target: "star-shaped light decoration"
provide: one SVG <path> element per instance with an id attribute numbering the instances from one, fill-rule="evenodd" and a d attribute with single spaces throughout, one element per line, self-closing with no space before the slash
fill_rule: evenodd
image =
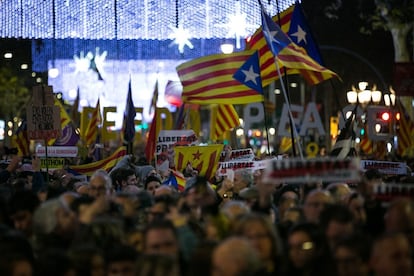
<path id="1" fill-rule="evenodd" d="M 86 56 L 85 56 L 83 51 L 81 51 L 79 55 L 80 56 L 74 55 L 75 69 L 75 73 L 86 72 L 89 70 L 90 64 L 90 59 Z"/>
<path id="2" fill-rule="evenodd" d="M 227 34 L 228 37 L 235 37 L 236 39 L 236 48 L 239 49 L 241 48 L 240 41 L 249 35 L 248 31 L 247 33 L 247 28 L 251 27 L 253 29 L 257 27 L 257 26 L 246 24 L 246 14 L 241 12 L 241 8 L 240 1 L 236 1 L 235 6 L 235 13 L 228 16 L 228 23 L 224 24 L 217 24 L 217 26 L 222 27 L 228 28 L 229 30 Z"/>
<path id="3" fill-rule="evenodd" d="M 192 49 L 194 48 L 193 44 L 190 42 L 189 37 L 188 31 L 184 29 L 182 26 L 174 27 L 169 26 L 172 31 L 168 38 L 173 40 L 173 42 L 169 45 L 170 47 L 175 44 L 178 45 L 178 49 L 181 54 L 185 53 L 184 52 L 184 47 L 186 46 Z"/>
<path id="4" fill-rule="evenodd" d="M 104 69 L 104 65 L 107 54 L 107 51 L 100 53 L 100 49 L 98 46 L 95 50 L 95 54 L 89 51 L 86 56 L 82 50 L 79 55 L 80 56 L 74 55 L 75 69 L 75 74 L 78 73 L 85 73 L 89 71 L 90 69 L 93 71 L 98 71 L 100 75 L 101 74 L 103 73 Z"/>
<path id="5" fill-rule="evenodd" d="M 306 45 L 307 43 L 306 36 L 307 34 L 304 29 L 302 29 L 300 25 L 297 25 L 298 29 L 297 28 L 297 32 L 291 34 L 291 36 L 296 37 L 297 40 L 296 44 L 300 44 L 303 40 Z"/>

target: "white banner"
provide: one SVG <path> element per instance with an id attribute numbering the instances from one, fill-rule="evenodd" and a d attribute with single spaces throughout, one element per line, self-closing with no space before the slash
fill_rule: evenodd
<path id="1" fill-rule="evenodd" d="M 74 146 L 48 146 L 47 149 L 47 153 L 48 157 L 76 157 L 78 154 L 78 147 Z M 39 157 L 46 157 L 46 147 L 42 146 L 38 146 L 40 147 L 36 147 L 36 155 Z"/>
<path id="2" fill-rule="evenodd" d="M 390 162 L 386 161 L 368 160 L 361 160 L 360 165 L 361 169 L 364 171 L 371 169 L 377 169 L 380 173 L 388 175 L 406 175 L 407 173 L 407 166 L 405 162 Z"/>
<path id="3" fill-rule="evenodd" d="M 304 183 L 321 181 L 328 182 L 354 182 L 360 180 L 359 160 L 358 158 L 343 160 L 332 158 L 320 158 L 303 160 L 299 158 L 287 158 L 282 160 L 274 159 L 270 162 L 269 162 L 264 174 L 264 180 L 270 182 L 275 181 L 286 183 Z"/>

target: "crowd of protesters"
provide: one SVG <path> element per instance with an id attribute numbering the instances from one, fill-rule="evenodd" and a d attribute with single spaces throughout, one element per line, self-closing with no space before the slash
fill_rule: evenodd
<path id="1" fill-rule="evenodd" d="M 373 169 L 364 172 L 359 183 L 310 183 L 286 184 L 276 181 L 264 183 L 261 171 L 235 170 L 233 181 L 223 176 L 206 180 L 190 167 L 183 172 L 186 177 L 185 190 L 180 192 L 174 186 L 162 184 L 167 175 L 148 164 L 137 164 L 132 156 L 127 156 L 109 172 L 98 170 L 86 180 L 81 180 L 63 169 L 56 170 L 45 176 L 40 167 L 40 158 L 33 157 L 30 164 L 21 164 L 21 158 L 15 156 L 0 170 L 0 275 L 26 276 L 35 275 L 182 275 L 213 276 L 252 275 L 352 275 L 356 276 L 377 275 L 413 275 L 414 217 L 414 202 L 406 197 L 395 198 L 386 205 L 376 198 L 375 187 L 383 181 L 381 173 Z"/>

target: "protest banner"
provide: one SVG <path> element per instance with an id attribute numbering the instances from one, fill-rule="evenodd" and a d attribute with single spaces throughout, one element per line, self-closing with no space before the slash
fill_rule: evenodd
<path id="1" fill-rule="evenodd" d="M 268 182 L 293 183 L 328 182 L 355 182 L 360 180 L 360 173 L 359 164 L 360 160 L 356 158 L 342 160 L 335 158 L 322 158 L 308 159 L 304 160 L 300 158 L 287 158 L 283 159 L 273 159 L 268 165 L 264 172 L 264 181 Z"/>
<path id="2" fill-rule="evenodd" d="M 185 146 L 194 145 L 198 142 L 198 138 L 193 130 L 161 130 L 158 135 L 155 154 L 156 166 L 157 170 L 163 171 L 167 171 L 169 168 L 174 166 L 174 146 Z"/>

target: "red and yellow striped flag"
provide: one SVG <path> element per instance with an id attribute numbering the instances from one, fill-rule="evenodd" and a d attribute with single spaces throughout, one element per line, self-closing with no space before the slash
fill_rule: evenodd
<path id="1" fill-rule="evenodd" d="M 17 147 L 19 156 L 30 156 L 30 149 L 29 144 L 30 146 L 30 141 L 28 137 L 27 128 L 27 121 L 23 120 L 21 124 L 16 131 L 15 135 L 13 138 L 14 143 Z"/>
<path id="2" fill-rule="evenodd" d="M 361 139 L 360 144 L 360 149 L 364 154 L 368 155 L 372 155 L 374 151 L 374 145 L 372 141 L 366 136 L 365 136 Z"/>
<path id="3" fill-rule="evenodd" d="M 120 147 L 110 156 L 108 158 L 100 160 L 96 162 L 91 163 L 82 165 L 72 166 L 69 167 L 69 171 L 75 174 L 80 174 L 88 176 L 91 176 L 95 171 L 99 169 L 103 169 L 107 171 L 108 172 L 124 157 L 127 153 L 126 147 Z"/>
<path id="4" fill-rule="evenodd" d="M 398 143 L 397 152 L 400 156 L 413 157 L 412 155 L 414 151 L 414 123 L 409 116 L 400 100 L 398 100 L 396 106 L 397 104 L 397 110 L 400 114 L 400 118 L 397 124 L 397 133 Z"/>
<path id="5" fill-rule="evenodd" d="M 334 77 L 338 77 L 337 74 L 322 66 L 308 55 L 305 49 L 292 42 L 279 52 L 277 56 L 277 60 L 280 68 L 285 67 L 287 70 L 287 74 L 301 74 L 308 83 L 313 85 Z M 274 55 L 268 46 L 261 27 L 247 40 L 246 48 L 250 50 L 253 49 L 259 51 L 259 60 L 261 72 L 262 85 L 266 86 L 279 77 L 276 67 Z M 286 34 L 290 27 L 291 19 L 294 8 L 294 6 L 292 6 L 280 14 L 280 27 Z M 278 16 L 273 17 L 273 21 L 279 22 Z"/>
<path id="6" fill-rule="evenodd" d="M 222 138 L 225 132 L 234 128 L 240 125 L 239 117 L 233 105 L 227 105 L 222 104 L 218 105 L 212 106 L 211 113 L 211 130 L 210 137 L 212 141 L 215 141 Z"/>
<path id="7" fill-rule="evenodd" d="M 86 145 L 91 145 L 96 143 L 96 139 L 98 134 L 100 121 L 101 121 L 100 108 L 100 100 L 98 99 L 96 106 L 92 114 L 92 116 L 88 124 L 85 135 L 85 139 Z"/>
<path id="8" fill-rule="evenodd" d="M 202 146 L 178 146 L 174 147 L 175 154 L 174 158 L 176 170 L 183 171 L 190 162 L 192 168 L 198 171 L 198 175 L 206 177 L 207 179 L 211 179 L 215 175 L 217 168 L 220 155 L 223 149 L 223 144 L 212 144 L 214 145 Z"/>
<path id="9" fill-rule="evenodd" d="M 183 87 L 182 98 L 184 103 L 213 104 L 227 104 L 231 101 L 232 104 L 244 104 L 263 101 L 263 95 L 234 79 L 233 76 L 253 54 L 256 51 L 245 51 L 229 54 L 223 54 L 211 55 L 195 59 L 177 66 L 177 72 Z"/>

